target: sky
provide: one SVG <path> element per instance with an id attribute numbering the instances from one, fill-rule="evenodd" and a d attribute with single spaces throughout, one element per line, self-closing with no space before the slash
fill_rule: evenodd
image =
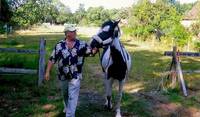
<path id="1" fill-rule="evenodd" d="M 102 6 L 107 9 L 120 8 L 125 7 L 129 7 L 138 0 L 59 0 L 67 6 L 69 6 L 72 12 L 75 12 L 77 8 L 78 8 L 80 3 L 83 4 L 84 4 L 85 8 L 88 9 L 90 7 L 95 7 Z M 179 3 L 191 3 L 196 1 L 198 0 L 177 0 L 181 2 Z"/>

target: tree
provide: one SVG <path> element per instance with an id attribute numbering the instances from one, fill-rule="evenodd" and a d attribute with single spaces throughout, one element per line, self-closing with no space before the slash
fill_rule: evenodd
<path id="1" fill-rule="evenodd" d="M 65 4 L 63 4 L 59 2 L 56 6 L 56 7 L 58 10 L 58 15 L 56 19 L 57 23 L 59 23 L 63 24 L 67 22 L 73 23 L 73 16 L 69 7 L 64 5 Z"/>
<path id="2" fill-rule="evenodd" d="M 8 0 L 8 3 L 13 14 L 13 15 L 10 22 L 13 25 L 20 27 L 26 28 L 34 24 L 42 22 L 55 22 L 58 14 L 58 10 L 56 8 L 55 3 L 58 1 L 56 0 Z"/>
<path id="3" fill-rule="evenodd" d="M 181 14 L 182 15 L 183 15 L 188 11 L 194 6 L 194 3 L 190 3 L 180 4 L 180 2 L 178 1 L 173 0 L 175 1 L 172 3 L 171 4 L 176 8 L 177 12 Z"/>
<path id="4" fill-rule="evenodd" d="M 7 0 L 10 7 L 11 7 L 12 11 L 14 11 L 18 9 L 20 7 L 28 2 L 28 0 Z"/>
<path id="5" fill-rule="evenodd" d="M 84 4 L 79 4 L 79 7 L 76 12 L 75 11 L 76 17 L 77 19 L 81 19 L 85 16 L 86 12 L 84 6 Z"/>
<path id="6" fill-rule="evenodd" d="M 27 28 L 32 25 L 40 21 L 41 20 L 41 16 L 43 15 L 40 9 L 40 5 L 36 2 L 33 0 L 33 1 L 31 0 L 17 8 L 15 12 L 13 13 L 13 17 L 11 19 L 11 23 L 20 27 L 24 27 Z"/>
<path id="7" fill-rule="evenodd" d="M 8 3 L 7 0 L 0 0 L 0 21 L 7 22 L 9 22 L 12 15 L 12 12 L 11 11 Z"/>
<path id="8" fill-rule="evenodd" d="M 165 33 L 165 35 L 171 38 L 175 38 L 178 44 L 183 45 L 187 43 L 187 42 L 190 38 L 190 36 L 184 28 L 180 23 L 181 17 L 181 15 L 171 3 L 168 2 L 170 1 L 164 0 L 157 0 L 156 3 L 152 3 L 148 0 L 140 0 L 138 4 L 133 6 L 132 8 L 131 15 L 133 15 L 129 18 L 129 22 L 133 30 L 132 33 L 137 36 L 141 36 L 146 37 L 151 34 L 153 33 L 154 29 L 159 29 Z"/>
<path id="9" fill-rule="evenodd" d="M 138 4 L 133 6 L 131 10 L 131 17 L 129 18 L 129 22 L 132 28 L 133 28 L 133 32 L 132 33 L 137 36 L 148 36 L 152 31 L 152 30 L 157 27 L 152 26 L 157 24 L 152 23 L 155 21 L 153 19 L 159 18 L 160 17 L 155 15 L 158 14 L 153 11 L 155 11 L 155 7 L 154 9 L 153 4 L 150 3 L 149 0 L 141 0 L 143 1 L 139 1 Z"/>
<path id="10" fill-rule="evenodd" d="M 101 20 L 101 13 L 104 8 L 102 7 L 91 7 L 89 8 L 88 8 L 87 12 L 87 16 L 86 16 L 90 24 L 96 25 L 100 25 L 102 23 Z"/>

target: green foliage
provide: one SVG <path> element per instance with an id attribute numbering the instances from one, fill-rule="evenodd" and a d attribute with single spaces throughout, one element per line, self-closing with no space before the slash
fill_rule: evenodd
<path id="1" fill-rule="evenodd" d="M 180 90 L 177 88 L 173 89 L 169 89 L 168 92 L 168 96 L 170 101 L 173 102 L 183 102 L 183 98 L 180 94 Z"/>
<path id="2" fill-rule="evenodd" d="M 122 27 L 123 32 L 125 35 L 129 35 L 134 34 L 133 31 L 135 31 L 131 29 L 133 28 L 126 27 Z"/>
<path id="3" fill-rule="evenodd" d="M 190 34 L 183 26 L 179 24 L 180 25 L 174 25 L 172 29 L 171 35 L 175 40 L 176 43 L 180 46 L 185 46 L 183 45 L 187 44 L 187 42 L 191 39 L 191 35 Z"/>
<path id="4" fill-rule="evenodd" d="M 28 3 L 22 5 L 22 7 L 20 7 L 13 13 L 13 17 L 11 19 L 12 24 L 14 24 L 20 27 L 24 27 L 27 28 L 32 25 L 40 21 L 41 15 L 42 15 L 41 13 L 39 4 L 33 1 L 31 1 L 27 2 Z"/>
<path id="5" fill-rule="evenodd" d="M 29 1 L 24 0 L 20 1 L 16 1 L 10 0 L 9 4 L 11 8 L 13 15 L 11 18 L 11 19 L 10 23 L 15 26 L 22 28 L 27 28 L 33 25 L 34 24 L 42 22 L 56 22 L 57 14 L 58 16 L 58 11 L 56 7 L 52 2 L 53 1 L 37 0 L 38 1 L 32 0 L 27 0 Z"/>
<path id="6" fill-rule="evenodd" d="M 0 34 L 2 34 L 6 32 L 5 28 L 4 27 L 5 23 L 4 23 L 0 21 Z"/>
<path id="7" fill-rule="evenodd" d="M 174 2 L 173 4 L 178 12 L 182 15 L 183 15 L 190 10 L 191 10 L 195 3 L 179 4 L 181 3 L 178 1 Z"/>
<path id="8" fill-rule="evenodd" d="M 155 29 L 159 29 L 166 34 L 164 35 L 171 38 L 175 38 L 177 43 L 182 46 L 187 43 L 191 36 L 190 35 L 180 23 L 181 17 L 181 15 L 173 5 L 166 0 L 166 1 L 161 0 L 157 0 L 156 3 L 152 3 L 148 0 L 140 0 L 139 3 L 133 6 L 131 12 L 131 17 L 129 18 L 130 28 L 134 31 L 131 31 L 132 35 L 143 37 L 145 37 L 145 38 L 153 33 L 155 33 L 154 30 Z"/>
<path id="9" fill-rule="evenodd" d="M 5 22 L 9 22 L 12 15 L 12 12 L 11 11 L 7 0 L 1 0 L 0 3 L 0 21 Z"/>
<path id="10" fill-rule="evenodd" d="M 200 52 L 200 41 L 199 41 L 195 43 L 195 48 L 198 49 L 196 50 Z"/>
<path id="11" fill-rule="evenodd" d="M 60 3 L 57 4 L 58 9 L 58 13 L 59 13 L 56 19 L 56 22 L 63 24 L 66 22 L 71 22 L 71 18 L 72 14 L 70 8 L 65 6 L 64 4 Z"/>
<path id="12" fill-rule="evenodd" d="M 39 0 L 35 1 L 33 0 L 25 1 L 27 0 L 21 1 L 17 1 L 11 0 L 9 4 L 10 4 L 13 15 L 11 18 L 11 24 L 22 28 L 27 28 L 33 25 L 33 24 L 47 22 L 59 24 L 69 23 L 73 23 L 83 25 L 91 25 L 98 26 L 102 24 L 105 20 L 112 19 L 127 18 L 128 14 L 128 9 L 124 8 L 120 10 L 115 9 L 109 10 L 102 7 L 91 7 L 86 11 L 84 7 L 84 4 L 80 4 L 79 7 L 75 13 L 72 13 L 69 7 L 64 5 L 64 4 L 59 1 L 55 0 L 46 1 L 44 0 Z"/>
<path id="13" fill-rule="evenodd" d="M 4 43 L 7 45 L 9 45 L 13 46 L 19 44 L 15 39 L 11 39 L 7 41 Z"/>
<path id="14" fill-rule="evenodd" d="M 103 11 L 103 7 L 90 7 L 87 11 L 87 16 L 86 16 L 88 20 L 89 18 L 89 23 L 96 25 L 100 25 L 101 21 L 100 18 L 101 20 L 101 14 L 102 16 L 101 11 Z"/>
<path id="15" fill-rule="evenodd" d="M 10 4 L 13 15 L 11 19 L 12 24 L 23 28 L 27 28 L 33 25 L 33 24 L 47 22 L 59 24 L 70 23 L 82 25 L 99 26 L 106 20 L 111 19 L 125 19 L 129 21 L 128 27 L 124 27 L 125 33 L 131 36 L 141 37 L 145 39 L 150 35 L 154 33 L 155 29 L 159 29 L 165 33 L 166 39 L 175 39 L 178 45 L 184 46 L 191 38 L 191 34 L 187 33 L 183 26 L 181 26 L 180 21 L 182 19 L 182 15 L 187 11 L 191 9 L 194 4 L 185 4 L 181 5 L 180 3 L 173 0 L 157 0 L 156 3 L 152 3 L 148 0 L 141 0 L 136 4 L 134 4 L 131 8 L 111 9 L 106 9 L 102 7 L 90 7 L 89 9 L 85 10 L 84 4 L 80 4 L 79 7 L 75 13 L 72 13 L 69 7 L 64 5 L 64 4 L 57 0 L 36 0 L 38 1 L 32 0 L 22 0 L 21 2 L 12 0 L 9 0 L 13 2 L 9 3 Z M 195 23 L 192 27 L 192 32 L 196 35 L 200 30 L 200 25 Z M 21 3 L 18 5 L 13 5 L 10 3 Z M 0 29 L 0 32 L 2 32 L 2 29 Z M 16 8 L 13 6 L 17 6 Z"/>
<path id="16" fill-rule="evenodd" d="M 87 24 L 86 13 L 84 6 L 84 4 L 79 4 L 79 7 L 77 11 L 75 12 L 74 17 L 75 23 L 78 23 L 82 25 L 86 25 Z"/>

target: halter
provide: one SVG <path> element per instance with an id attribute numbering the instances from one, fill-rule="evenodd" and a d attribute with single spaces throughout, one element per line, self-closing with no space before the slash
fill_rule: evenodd
<path id="1" fill-rule="evenodd" d="M 98 35 L 94 35 L 92 38 L 96 40 L 96 41 L 104 46 L 105 45 L 113 41 L 113 39 L 111 37 L 103 41 Z"/>
<path id="2" fill-rule="evenodd" d="M 102 44 L 103 47 L 103 49 L 106 44 L 109 44 L 109 48 L 111 45 L 110 44 L 112 44 L 115 38 L 114 36 L 115 31 L 113 32 L 113 37 L 111 37 L 103 41 L 98 35 L 94 35 L 92 38 L 92 39 L 95 39 L 99 44 Z M 125 55 L 122 49 L 124 48 L 122 47 L 121 43 L 119 43 L 120 44 L 120 47 L 122 51 L 122 55 L 126 62 L 126 58 Z M 109 64 L 109 62 L 111 58 L 111 55 L 109 56 L 109 59 L 108 62 L 107 61 L 106 68 L 108 67 Z M 99 53 L 99 58 L 100 58 L 100 51 L 98 52 Z M 114 30 L 116 30 L 117 28 L 116 26 Z M 118 28 L 120 30 L 119 28 Z M 109 43 L 111 43 L 109 44 Z"/>

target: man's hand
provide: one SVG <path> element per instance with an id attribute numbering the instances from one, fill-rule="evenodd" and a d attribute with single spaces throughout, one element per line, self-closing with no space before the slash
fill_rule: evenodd
<path id="1" fill-rule="evenodd" d="M 48 72 L 47 71 L 45 75 L 45 79 L 47 82 L 50 78 L 50 73 Z"/>
<path id="2" fill-rule="evenodd" d="M 92 54 L 96 54 L 98 51 L 98 47 L 97 49 L 96 47 L 92 49 Z"/>
<path id="3" fill-rule="evenodd" d="M 51 61 L 49 61 L 47 67 L 45 75 L 45 79 L 47 82 L 50 78 L 50 72 L 52 68 L 53 64 Z"/>

